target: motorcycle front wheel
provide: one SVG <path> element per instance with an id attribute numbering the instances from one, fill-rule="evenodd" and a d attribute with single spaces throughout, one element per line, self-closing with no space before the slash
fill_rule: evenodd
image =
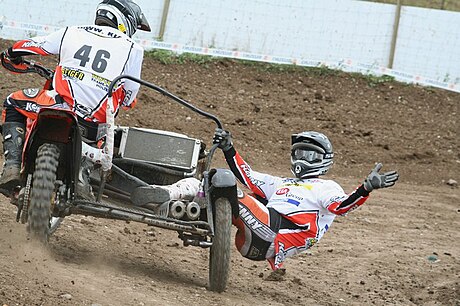
<path id="1" fill-rule="evenodd" d="M 226 288 L 229 272 L 231 247 L 231 205 L 228 199 L 224 197 L 219 197 L 214 204 L 214 236 L 212 240 L 212 245 L 210 250 L 209 267 L 209 290 L 216 292 L 223 292 Z"/>
<path id="2" fill-rule="evenodd" d="M 27 229 L 32 239 L 47 244 L 50 233 L 51 206 L 55 196 L 55 184 L 60 152 L 58 147 L 53 144 L 45 143 L 38 149 L 33 177 L 28 214 L 28 220 Z"/>

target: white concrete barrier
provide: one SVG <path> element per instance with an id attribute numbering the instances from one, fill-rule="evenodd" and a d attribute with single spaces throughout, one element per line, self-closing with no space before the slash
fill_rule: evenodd
<path id="1" fill-rule="evenodd" d="M 396 10 L 396 5 L 350 0 L 212 0 L 170 0 L 164 34 L 160 42 L 157 38 L 160 32 L 161 21 L 165 0 L 138 0 L 154 31 L 150 33 L 137 32 L 135 37 L 146 49 L 155 48 L 278 63 L 289 63 L 306 66 L 322 66 L 378 75 L 385 74 L 406 82 L 413 82 L 460 92 L 460 13 L 411 7 L 402 7 L 393 65 L 393 69 L 388 69 L 391 47 L 391 41 Z M 90 0 L 71 1 L 67 0 L 54 1 L 48 0 L 0 0 L 0 38 L 16 39 L 49 33 L 62 26 L 92 23 L 98 1 Z"/>

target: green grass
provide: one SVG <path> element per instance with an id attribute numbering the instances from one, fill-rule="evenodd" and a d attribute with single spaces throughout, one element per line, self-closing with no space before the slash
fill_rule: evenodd
<path id="1" fill-rule="evenodd" d="M 378 76 L 370 74 L 352 73 L 351 74 L 352 76 L 358 79 L 364 79 L 369 87 L 377 87 L 378 85 L 390 83 L 395 82 L 395 81 L 394 77 L 386 75 Z"/>
<path id="2" fill-rule="evenodd" d="M 235 59 L 190 53 L 183 53 L 179 54 L 175 52 L 167 50 L 157 50 L 146 51 L 146 56 L 156 60 L 165 65 L 193 63 L 207 67 L 209 63 L 224 62 L 236 62 L 242 65 L 254 68 L 262 71 L 283 73 L 284 72 L 291 72 L 307 70 L 316 75 L 328 75 L 336 73 L 334 70 L 329 69 L 326 67 L 307 67 L 285 64 L 270 63 L 239 59 Z"/>
<path id="3" fill-rule="evenodd" d="M 146 52 L 146 56 L 154 59 L 166 65 L 171 64 L 177 64 L 194 63 L 206 66 L 208 64 L 216 61 L 221 59 L 219 58 L 210 56 L 191 53 L 183 53 L 179 54 L 172 51 L 156 49 Z"/>
<path id="4" fill-rule="evenodd" d="M 188 63 L 194 63 L 208 68 L 208 63 L 227 62 L 234 62 L 263 72 L 278 73 L 304 73 L 311 76 L 328 76 L 339 75 L 343 71 L 327 68 L 326 66 L 316 67 L 309 67 L 284 64 L 279 64 L 262 62 L 246 60 L 234 59 L 189 53 L 185 53 L 179 54 L 175 52 L 166 50 L 154 50 L 146 52 L 147 57 L 151 58 L 165 65 L 171 65 L 173 64 L 180 65 Z M 378 76 L 369 74 L 351 73 L 352 76 L 358 79 L 364 79 L 369 87 L 373 87 L 395 81 L 393 77 L 384 75 L 382 76 Z"/>

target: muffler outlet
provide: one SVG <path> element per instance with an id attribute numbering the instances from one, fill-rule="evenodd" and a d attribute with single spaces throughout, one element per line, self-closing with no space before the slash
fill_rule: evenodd
<path id="1" fill-rule="evenodd" d="M 198 203 L 194 202 L 189 202 L 186 208 L 186 213 L 189 220 L 197 220 L 200 215 L 200 207 Z"/>
<path id="2" fill-rule="evenodd" d="M 184 202 L 180 201 L 176 201 L 171 204 L 169 213 L 170 217 L 177 219 L 181 219 L 185 214 L 186 210 L 186 206 Z"/>

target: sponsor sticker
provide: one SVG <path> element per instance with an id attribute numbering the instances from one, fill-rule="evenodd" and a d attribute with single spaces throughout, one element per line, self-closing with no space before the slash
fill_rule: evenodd
<path id="1" fill-rule="evenodd" d="M 275 256 L 275 267 L 279 268 L 282 262 L 285 260 L 287 252 L 284 249 L 284 245 L 282 242 L 278 242 L 278 251 L 276 255 Z"/>
<path id="2" fill-rule="evenodd" d="M 27 97 L 31 98 L 35 98 L 38 94 L 39 93 L 39 89 L 37 88 L 31 88 L 27 89 L 23 89 L 23 94 Z"/>
<path id="3" fill-rule="evenodd" d="M 25 105 L 25 110 L 29 112 L 37 112 L 37 114 L 40 108 L 36 103 L 31 102 L 27 102 L 26 107 Z"/>
<path id="4" fill-rule="evenodd" d="M 248 179 L 256 186 L 260 187 L 266 184 L 265 183 L 265 182 L 261 180 L 255 179 L 257 178 L 252 177 L 251 173 L 251 169 L 249 166 L 245 165 L 241 165 L 240 167 L 243 171 Z"/>
<path id="5" fill-rule="evenodd" d="M 276 192 L 277 195 L 283 195 L 289 192 L 289 188 L 280 188 L 282 189 L 278 189 Z"/>
<path id="6" fill-rule="evenodd" d="M 346 198 L 348 197 L 346 196 L 333 196 L 335 197 L 331 197 L 329 201 L 330 203 L 341 202 Z"/>
<path id="7" fill-rule="evenodd" d="M 71 68 L 62 67 L 62 74 L 64 79 L 79 80 L 81 80 L 80 81 L 84 79 L 84 73 L 81 71 L 77 69 L 69 69 Z"/>
<path id="8" fill-rule="evenodd" d="M 291 192 L 287 194 L 286 197 L 292 198 L 298 200 L 298 201 L 302 201 L 304 198 Z"/>
<path id="9" fill-rule="evenodd" d="M 39 43 L 32 41 L 26 41 L 28 42 L 24 42 L 22 45 L 23 48 L 40 47 L 41 45 L 41 43 Z"/>
<path id="10" fill-rule="evenodd" d="M 300 204 L 300 202 L 293 199 L 287 199 L 287 200 L 286 202 L 290 204 L 292 204 L 296 206 L 299 206 Z"/>

